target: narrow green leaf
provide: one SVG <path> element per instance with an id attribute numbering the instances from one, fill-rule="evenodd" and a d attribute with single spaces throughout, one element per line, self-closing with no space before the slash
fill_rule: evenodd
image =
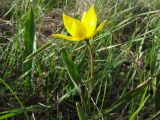
<path id="1" fill-rule="evenodd" d="M 41 109 L 45 107 L 41 105 L 31 105 L 33 106 L 26 107 L 19 109 L 12 109 L 7 111 L 1 112 L 0 113 L 0 120 L 10 118 L 8 117 L 12 117 L 18 115 L 22 113 L 26 113 L 28 111 L 36 110 L 37 109 Z M 29 120 L 29 117 L 26 119 Z"/>
<path id="2" fill-rule="evenodd" d="M 146 95 L 146 98 L 142 101 L 141 102 L 139 106 L 132 116 L 131 116 L 129 120 L 135 120 L 135 119 L 137 115 L 142 109 L 144 106 L 144 105 L 150 96 L 149 94 L 147 97 Z"/>
<path id="3" fill-rule="evenodd" d="M 63 60 L 67 69 L 67 71 L 76 89 L 80 94 L 80 88 L 78 87 L 80 83 L 80 77 L 77 66 L 75 65 L 73 61 L 71 56 L 63 49 L 61 50 L 62 54 Z"/>
<path id="4" fill-rule="evenodd" d="M 32 54 L 34 45 L 35 29 L 34 15 L 33 12 L 32 8 L 31 8 L 26 18 L 25 28 L 24 35 L 24 48 L 25 46 L 24 50 L 23 59 L 25 60 L 27 57 L 28 56 L 31 54 Z M 25 84 L 26 88 L 31 90 L 32 88 L 32 84 L 31 77 L 32 79 L 31 74 L 32 76 L 31 72 L 29 72 L 25 79 Z M 29 61 L 23 64 L 23 73 L 25 73 L 31 69 L 32 69 L 32 61 Z"/>
<path id="5" fill-rule="evenodd" d="M 41 53 L 45 50 L 52 46 L 53 46 L 57 45 L 50 42 L 49 42 L 47 43 L 41 47 L 39 49 L 28 56 L 23 63 L 25 63 L 29 61 Z"/>
<path id="6" fill-rule="evenodd" d="M 12 94 L 18 102 L 23 109 L 24 107 L 22 103 L 18 97 L 12 89 L 4 80 L 0 78 L 0 83 L 3 83 L 5 86 Z M 26 112 L 24 112 L 26 119 L 28 120 L 29 118 Z M 8 116 L 12 115 L 12 116 L 16 114 L 10 113 L 11 114 L 6 116 Z M 0 118 L 1 118 L 1 117 L 0 116 Z"/>
<path id="7" fill-rule="evenodd" d="M 159 40 L 160 38 L 160 34 L 158 34 L 158 35 L 154 37 L 153 42 L 153 47 L 154 45 L 153 50 L 153 52 L 151 58 L 152 59 L 151 64 L 152 70 L 151 68 L 152 76 L 153 77 L 155 81 L 154 81 L 156 86 L 155 87 L 155 110 L 156 112 L 160 111 L 160 44 Z M 157 32 L 160 33 L 160 30 Z"/>
<path id="8" fill-rule="evenodd" d="M 76 106 L 78 114 L 79 120 L 88 120 L 87 117 L 86 113 L 84 111 L 81 107 L 79 103 L 76 103 Z"/>
<path id="9" fill-rule="evenodd" d="M 10 118 L 8 117 L 12 117 L 21 113 L 22 113 L 22 112 L 18 110 L 16 111 L 11 111 L 10 113 L 0 116 L 0 120 Z"/>
<path id="10" fill-rule="evenodd" d="M 146 81 L 141 84 L 136 88 L 131 91 L 127 92 L 125 95 L 120 98 L 108 108 L 104 111 L 104 114 L 107 114 L 118 108 L 124 104 L 128 102 L 138 94 L 143 91 L 147 86 L 148 88 L 148 86 L 151 82 L 151 80 L 148 80 Z"/>

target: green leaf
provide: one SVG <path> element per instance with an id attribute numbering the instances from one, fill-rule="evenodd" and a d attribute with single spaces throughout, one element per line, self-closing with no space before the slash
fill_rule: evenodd
<path id="1" fill-rule="evenodd" d="M 7 119 L 8 118 L 19 114 L 23 112 L 19 110 L 16 110 L 12 111 L 14 110 L 10 111 L 10 113 L 2 115 L 0 117 L 1 120 L 3 119 Z"/>
<path id="2" fill-rule="evenodd" d="M 52 43 L 53 42 L 49 42 L 47 43 L 41 47 L 39 49 L 28 56 L 27 57 L 23 63 L 25 63 L 29 61 L 41 53 L 45 50 L 52 46 L 53 46 L 57 45 Z"/>
<path id="3" fill-rule="evenodd" d="M 108 108 L 104 111 L 104 114 L 107 114 L 118 108 L 124 104 L 125 104 L 131 100 L 133 99 L 131 98 L 133 98 L 138 94 L 143 91 L 147 86 L 148 88 L 148 86 L 151 82 L 151 80 L 148 80 L 146 81 L 141 84 L 136 88 L 131 91 L 127 92 L 125 95 L 120 98 Z"/>
<path id="4" fill-rule="evenodd" d="M 142 100 L 140 104 L 139 105 L 139 106 L 132 116 L 128 119 L 130 120 L 135 120 L 135 119 L 138 114 L 142 109 L 144 106 L 144 105 L 150 96 L 150 95 L 146 96 L 143 97 L 145 97 L 144 100 Z"/>
<path id="5" fill-rule="evenodd" d="M 88 120 L 87 117 L 86 113 L 84 111 L 81 107 L 79 103 L 76 103 L 76 106 L 78 114 L 79 120 Z"/>
<path id="6" fill-rule="evenodd" d="M 6 88 L 10 91 L 15 98 L 23 109 L 24 109 L 24 107 L 22 103 L 18 97 L 12 89 L 4 80 L 0 78 L 0 83 L 4 84 Z M 15 112 L 11 113 L 11 111 L 8 115 L 4 115 L 4 117 L 8 117 L 16 115 L 16 113 Z M 26 112 L 24 112 L 24 114 L 27 120 L 29 119 L 29 118 Z M 1 118 L 3 116 L 0 116 L 0 120 Z"/>
<path id="7" fill-rule="evenodd" d="M 32 54 L 34 48 L 34 44 L 35 30 L 35 25 L 34 16 L 32 8 L 31 8 L 26 18 L 25 28 L 24 35 L 24 48 L 25 46 L 24 50 L 23 59 L 25 60 L 27 57 L 28 56 L 31 54 Z M 26 88 L 31 90 L 32 88 L 32 82 L 31 77 L 32 79 L 31 75 L 32 75 L 30 71 L 27 76 L 25 78 L 25 84 Z M 32 69 L 32 62 L 34 61 L 29 61 L 23 64 L 23 73 L 25 73 L 30 70 Z"/>
<path id="8" fill-rule="evenodd" d="M 8 117 L 12 117 L 18 115 L 22 113 L 26 113 L 27 111 L 31 111 L 37 109 L 41 109 L 45 107 L 46 106 L 38 105 L 31 105 L 33 106 L 26 107 L 19 109 L 12 109 L 7 111 L 1 112 L 0 113 L 0 120 L 10 118 Z M 29 117 L 26 119 L 29 120 Z"/>
<path id="9" fill-rule="evenodd" d="M 63 60 L 67 69 L 67 71 L 76 89 L 80 94 L 80 88 L 78 87 L 80 84 L 80 77 L 77 66 L 75 65 L 73 61 L 71 56 L 66 52 L 67 51 L 63 49 L 61 50 L 62 54 Z"/>

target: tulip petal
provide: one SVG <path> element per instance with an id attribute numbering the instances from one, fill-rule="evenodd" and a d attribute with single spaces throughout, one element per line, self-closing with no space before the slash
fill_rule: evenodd
<path id="1" fill-rule="evenodd" d="M 95 31 L 97 23 L 97 16 L 94 9 L 94 5 L 92 5 L 90 9 L 86 12 L 83 13 L 81 21 L 87 29 L 87 36 L 91 36 L 89 35 L 93 34 L 94 30 Z"/>
<path id="2" fill-rule="evenodd" d="M 84 38 L 80 38 L 69 36 L 68 36 L 61 34 L 52 34 L 51 36 L 60 38 L 72 41 L 77 41 L 84 40 Z"/>
<path id="3" fill-rule="evenodd" d="M 84 23 L 87 17 L 86 16 L 86 12 L 87 11 L 83 12 L 81 20 L 82 23 Z"/>
<path id="4" fill-rule="evenodd" d="M 86 36 L 87 33 L 86 30 L 85 26 L 79 21 L 71 17 L 64 14 L 63 13 L 63 17 L 64 25 L 67 30 L 73 37 L 76 37 L 80 38 Z"/>
<path id="5" fill-rule="evenodd" d="M 106 22 L 107 21 L 103 21 L 97 28 L 94 33 L 93 36 L 99 32 L 101 29 L 102 31 L 102 29 L 104 26 Z"/>
<path id="6" fill-rule="evenodd" d="M 103 21 L 97 28 L 93 33 L 86 37 L 88 39 L 94 36 L 104 27 L 105 23 L 105 21 Z"/>

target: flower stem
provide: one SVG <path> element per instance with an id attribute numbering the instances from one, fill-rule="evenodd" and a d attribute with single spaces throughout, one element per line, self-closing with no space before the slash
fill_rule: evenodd
<path id="1" fill-rule="evenodd" d="M 91 95 L 92 89 L 93 80 L 92 80 L 94 76 L 94 60 L 93 49 L 90 43 L 89 44 L 89 40 L 86 40 L 87 45 L 90 53 L 90 77 L 91 79 L 89 83 L 89 91 Z"/>

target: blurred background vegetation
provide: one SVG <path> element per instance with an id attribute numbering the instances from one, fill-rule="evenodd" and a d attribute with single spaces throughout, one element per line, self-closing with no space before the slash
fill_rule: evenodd
<path id="1" fill-rule="evenodd" d="M 0 3 L 0 107 L 0 119 L 25 120 L 75 120 L 82 119 L 123 120 L 156 120 L 160 119 L 160 88 L 159 84 L 160 78 L 160 0 L 1 0 Z M 80 102 L 80 106 L 85 106 L 85 103 L 81 103 L 80 96 L 77 91 L 66 68 L 65 57 L 62 53 L 61 48 L 65 49 L 67 58 L 73 58 L 69 62 L 77 67 L 82 81 L 79 86 L 87 87 L 85 85 L 89 79 L 89 52 L 84 42 L 72 42 L 50 37 L 51 33 L 65 33 L 66 31 L 63 25 L 62 16 L 63 12 L 79 20 L 83 11 L 88 9 L 94 3 L 99 23 L 106 20 L 106 25 L 102 31 L 90 40 L 94 49 L 95 75 L 93 79 L 94 83 L 93 87 L 92 100 L 89 106 L 91 110 L 87 113 L 80 107 L 76 107 L 76 103 Z M 28 62 L 24 62 L 28 55 L 32 54 Z M 24 69 L 27 64 L 27 69 Z"/>

